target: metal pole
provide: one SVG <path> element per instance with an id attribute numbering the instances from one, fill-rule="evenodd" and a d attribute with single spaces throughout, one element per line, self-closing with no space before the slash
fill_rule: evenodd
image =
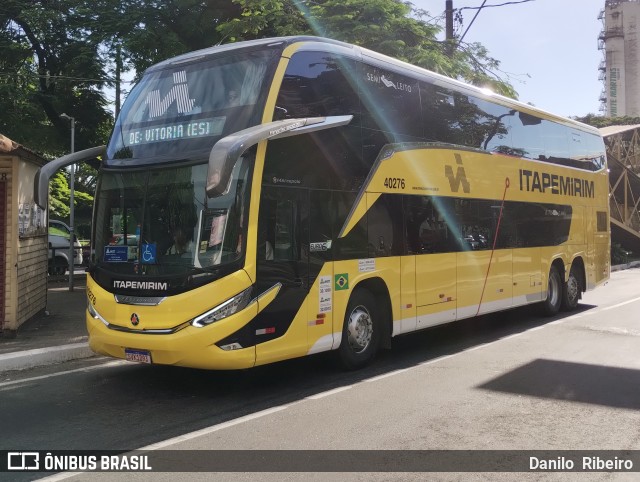
<path id="1" fill-rule="evenodd" d="M 446 0 L 445 5 L 445 38 L 447 42 L 446 51 L 448 56 L 452 57 L 454 49 L 453 16 L 453 0 Z"/>
<path id="2" fill-rule="evenodd" d="M 71 164 L 70 179 L 70 250 L 69 273 L 69 291 L 74 291 L 74 268 L 75 248 L 74 243 L 75 239 L 74 232 L 74 191 L 75 169 L 75 164 Z M 71 153 L 74 153 L 75 147 L 75 119 L 71 116 Z"/>
<path id="3" fill-rule="evenodd" d="M 74 291 L 74 260 L 75 254 L 74 237 L 74 190 L 75 168 L 75 164 L 71 164 L 70 176 L 70 180 L 69 184 L 70 188 L 70 225 L 69 254 L 69 291 Z M 69 120 L 71 125 L 71 152 L 73 155 L 75 148 L 75 118 L 64 113 L 59 116 L 65 120 Z"/>

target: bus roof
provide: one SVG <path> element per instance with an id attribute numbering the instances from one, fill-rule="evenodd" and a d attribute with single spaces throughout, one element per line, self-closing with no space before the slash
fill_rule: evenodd
<path id="1" fill-rule="evenodd" d="M 598 129 L 575 120 L 557 115 L 539 108 L 492 92 L 443 75 L 359 46 L 328 38 L 313 36 L 288 36 L 259 39 L 219 45 L 191 52 L 165 60 L 148 68 L 147 72 L 153 71 L 211 56 L 218 55 L 222 53 L 243 50 L 258 50 L 268 47 L 283 49 L 294 43 L 309 43 L 319 47 L 323 44 L 349 49 L 356 55 L 369 60 L 388 64 L 400 70 L 409 75 L 427 80 L 437 85 L 468 94 L 539 117 L 599 135 Z"/>
<path id="2" fill-rule="evenodd" d="M 243 50 L 258 50 L 265 47 L 279 47 L 283 49 L 287 46 L 299 42 L 317 42 L 352 47 L 354 46 L 335 40 L 320 37 L 310 36 L 292 36 L 288 37 L 278 37 L 259 39 L 218 45 L 186 53 L 160 62 L 149 67 L 146 71 L 153 71 L 178 64 L 192 61 L 202 58 L 227 52 Z"/>

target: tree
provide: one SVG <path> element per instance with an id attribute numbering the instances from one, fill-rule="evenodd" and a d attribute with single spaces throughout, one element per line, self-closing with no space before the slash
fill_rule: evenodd
<path id="1" fill-rule="evenodd" d="M 447 43 L 436 40 L 441 28 L 425 21 L 426 11 L 412 9 L 411 3 L 394 0 L 232 0 L 243 7 L 242 16 L 220 25 L 219 30 L 227 39 L 232 41 L 273 36 L 303 34 L 324 36 L 348 42 L 371 49 L 451 77 L 458 78 L 479 86 L 489 88 L 506 96 L 517 97 L 514 88 L 496 73 L 499 62 L 489 56 L 487 50 L 479 44 L 463 44 L 451 57 L 446 54 Z"/>
<path id="2" fill-rule="evenodd" d="M 625 116 L 621 117 L 611 117 L 601 116 L 593 114 L 589 114 L 583 117 L 576 117 L 575 119 L 579 121 L 597 128 L 612 126 L 625 125 L 636 125 L 640 124 L 640 117 Z"/>
<path id="3" fill-rule="evenodd" d="M 5 115 L 0 117 L 0 131 L 22 144 L 46 156 L 56 156 L 69 150 L 69 123 L 59 117 L 64 112 L 76 119 L 76 148 L 81 149 L 103 141 L 112 124 L 111 117 L 105 108 L 106 102 L 102 89 L 105 79 L 102 60 L 98 54 L 98 45 L 93 41 L 82 16 L 82 2 L 67 0 L 52 2 L 45 0 L 10 0 L 4 2 L 0 15 L 0 47 L 4 48 L 0 62 L 0 107 Z M 5 48 L 9 55 L 4 55 Z"/>
<path id="4" fill-rule="evenodd" d="M 103 47 L 103 53 L 108 59 L 111 71 L 114 72 L 119 55 L 124 67 L 133 69 L 138 76 L 148 67 L 162 60 L 190 51 L 206 48 L 220 43 L 224 40 L 223 35 L 216 28 L 221 24 L 241 14 L 241 7 L 230 0 L 98 0 L 91 2 L 86 2 L 94 13 L 92 20 L 92 30 Z"/>

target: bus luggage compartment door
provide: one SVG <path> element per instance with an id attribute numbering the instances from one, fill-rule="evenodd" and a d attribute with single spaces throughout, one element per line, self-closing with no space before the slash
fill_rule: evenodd
<path id="1" fill-rule="evenodd" d="M 457 308 L 456 281 L 456 253 L 444 253 L 442 254 L 425 254 L 416 256 L 416 286 L 417 318 L 417 329 L 421 329 L 455 320 Z"/>

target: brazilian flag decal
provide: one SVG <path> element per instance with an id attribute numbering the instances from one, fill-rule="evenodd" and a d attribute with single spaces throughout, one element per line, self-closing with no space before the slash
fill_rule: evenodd
<path id="1" fill-rule="evenodd" d="M 334 288 L 336 291 L 341 290 L 345 290 L 349 288 L 348 274 L 344 273 L 346 274 L 336 274 L 334 277 Z"/>

